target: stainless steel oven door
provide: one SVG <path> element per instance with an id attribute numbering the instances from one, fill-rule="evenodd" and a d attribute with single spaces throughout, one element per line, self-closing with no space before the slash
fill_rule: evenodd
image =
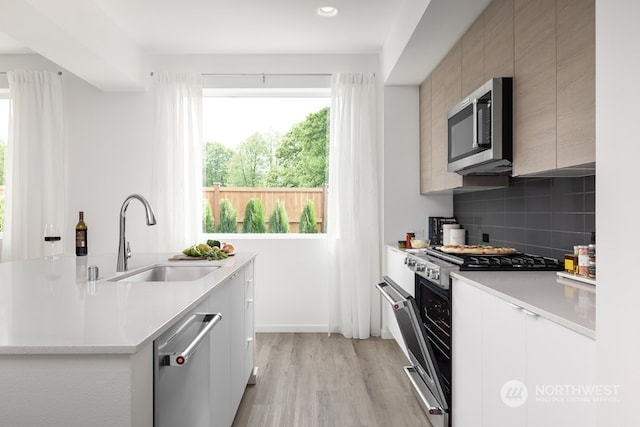
<path id="1" fill-rule="evenodd" d="M 449 410 L 440 379 L 433 351 L 430 344 L 426 339 L 426 332 L 420 318 L 417 305 L 415 299 L 405 291 L 389 277 L 385 276 L 382 282 L 378 284 L 377 288 L 383 296 L 391 305 L 408 351 L 410 361 L 412 366 L 406 367 L 405 371 L 411 382 L 413 390 L 431 423 L 435 427 L 448 427 Z"/>

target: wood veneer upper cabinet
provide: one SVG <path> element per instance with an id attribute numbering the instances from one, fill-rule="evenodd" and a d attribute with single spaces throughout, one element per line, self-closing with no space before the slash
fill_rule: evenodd
<path id="1" fill-rule="evenodd" d="M 595 0 L 557 0 L 557 24 L 556 28 L 557 44 L 557 167 L 561 168 L 595 162 Z"/>
<path id="2" fill-rule="evenodd" d="M 514 175 L 520 175 L 555 169 L 557 164 L 556 155 L 556 0 L 514 0 L 514 56 L 515 62 L 514 95 Z"/>
<path id="3" fill-rule="evenodd" d="M 480 86 L 486 81 L 484 71 L 484 16 L 481 14 L 462 37 L 462 59 L 461 94 L 463 97 L 470 93 Z"/>
<path id="4" fill-rule="evenodd" d="M 432 108 L 431 85 L 431 78 L 429 75 L 420 86 L 419 97 L 420 119 L 420 193 L 423 194 L 427 193 L 433 189 L 432 170 L 431 157 L 432 159 Z"/>
<path id="5" fill-rule="evenodd" d="M 447 137 L 445 99 L 445 69 L 443 60 L 434 70 L 431 75 L 431 96 L 432 106 L 431 110 L 432 120 L 431 125 L 432 129 L 431 152 L 431 163 L 432 185 L 430 191 L 438 191 L 445 188 L 446 159 Z"/>
<path id="6" fill-rule="evenodd" d="M 445 76 L 445 94 L 443 108 L 444 106 L 444 132 L 442 156 L 439 161 L 443 164 L 443 168 L 445 172 L 444 189 L 448 190 L 462 186 L 462 176 L 453 172 L 447 172 L 448 155 L 447 118 L 448 111 L 462 100 L 462 43 L 458 42 L 449 52 L 445 57 L 443 61 Z"/>
<path id="7" fill-rule="evenodd" d="M 494 77 L 514 77 L 514 0 L 493 0 L 487 7 L 483 13 L 484 31 L 484 81 Z"/>

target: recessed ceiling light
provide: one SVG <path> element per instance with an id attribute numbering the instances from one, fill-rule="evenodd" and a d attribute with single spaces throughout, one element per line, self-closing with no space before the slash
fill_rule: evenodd
<path id="1" fill-rule="evenodd" d="M 317 9 L 317 13 L 319 16 L 326 17 L 332 17 L 336 16 L 339 12 L 337 8 L 330 6 L 324 6 L 326 7 L 321 7 Z"/>

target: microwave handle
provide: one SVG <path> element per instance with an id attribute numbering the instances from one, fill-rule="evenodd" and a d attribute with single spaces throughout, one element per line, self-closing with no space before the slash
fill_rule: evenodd
<path id="1" fill-rule="evenodd" d="M 472 146 L 475 150 L 479 147 L 478 140 L 478 131 L 477 133 L 478 120 L 477 116 L 478 112 L 478 102 L 477 98 L 474 98 L 472 102 L 473 110 L 472 114 L 473 120 L 473 137 Z"/>

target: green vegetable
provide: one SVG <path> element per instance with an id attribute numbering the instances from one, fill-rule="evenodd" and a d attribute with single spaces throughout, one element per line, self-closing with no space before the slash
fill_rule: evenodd
<path id="1" fill-rule="evenodd" d="M 217 247 L 213 247 L 213 249 L 207 253 L 203 254 L 206 258 L 206 259 L 210 261 L 215 260 L 220 260 L 225 259 L 229 256 L 228 255 Z"/>
<path id="2" fill-rule="evenodd" d="M 217 247 L 220 248 L 221 246 L 221 242 L 217 240 L 210 240 L 212 239 L 206 241 L 207 245 L 213 248 L 213 247 Z"/>

